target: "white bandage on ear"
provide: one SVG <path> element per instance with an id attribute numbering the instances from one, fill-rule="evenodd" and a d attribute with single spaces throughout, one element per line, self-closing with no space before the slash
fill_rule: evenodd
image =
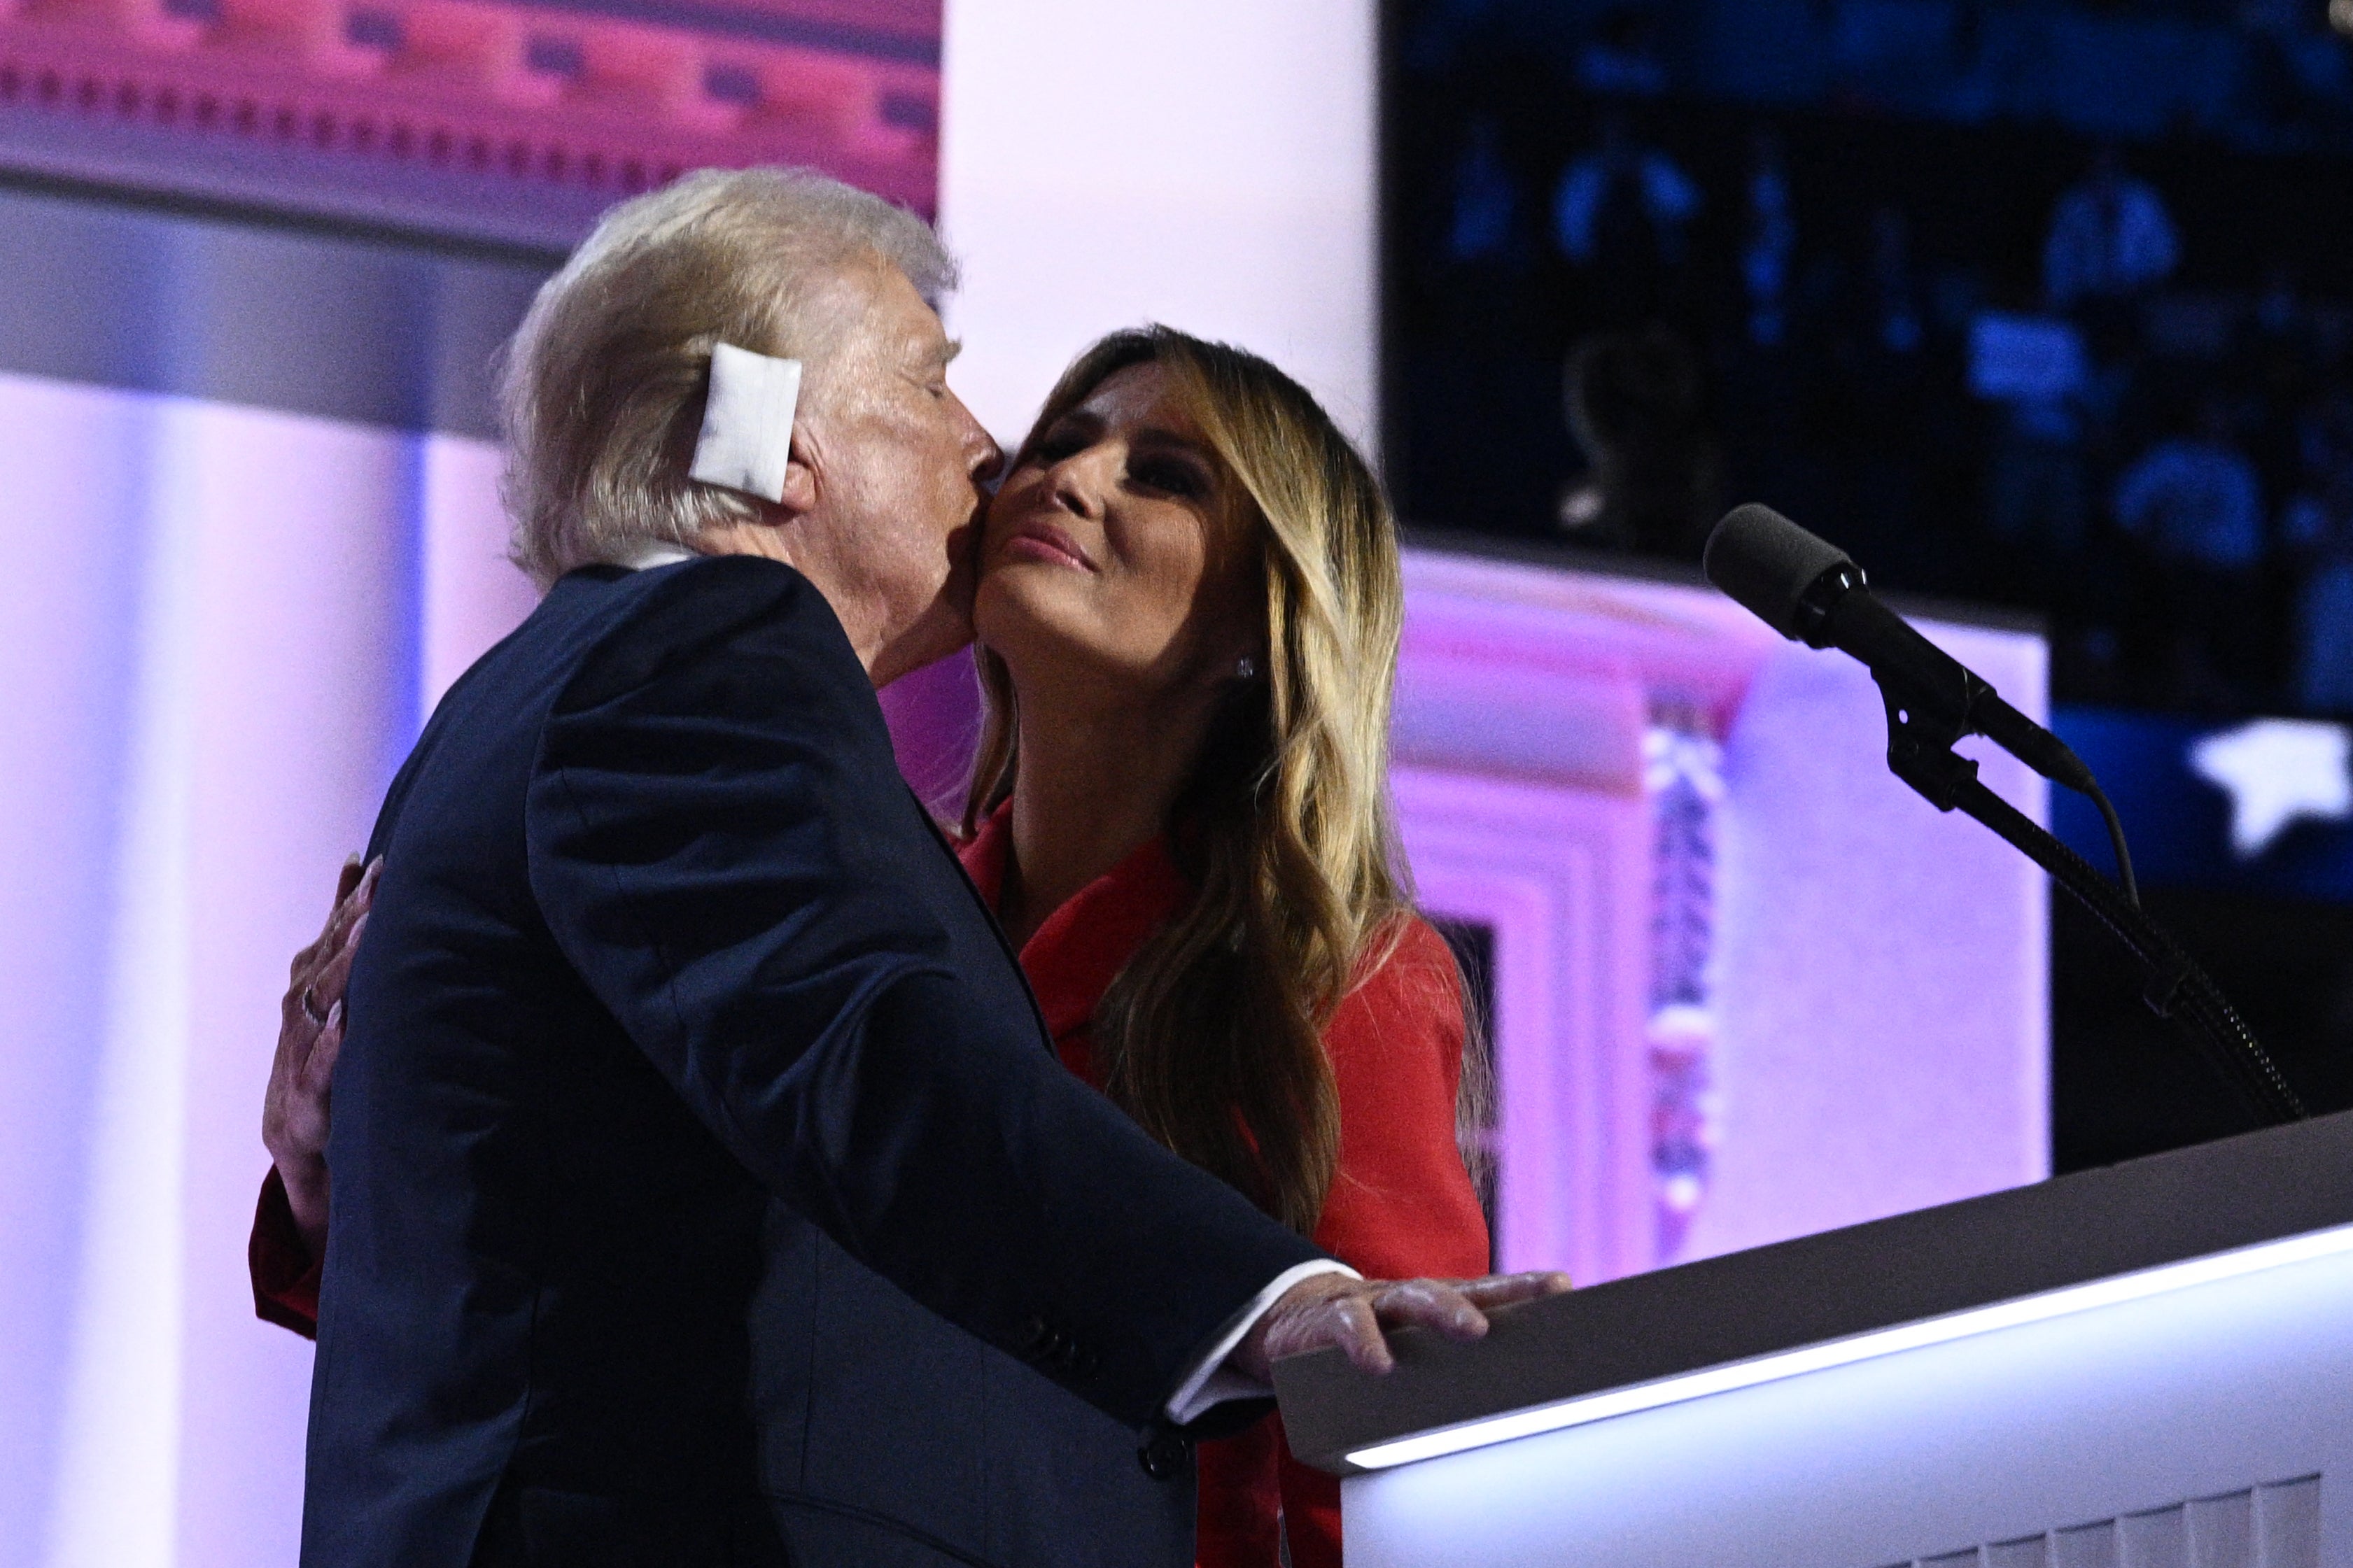
<path id="1" fill-rule="evenodd" d="M 713 345 L 705 412 L 690 476 L 692 479 L 747 493 L 776 503 L 783 498 L 794 418 L 802 374 L 802 362 L 764 355 L 723 342 Z"/>

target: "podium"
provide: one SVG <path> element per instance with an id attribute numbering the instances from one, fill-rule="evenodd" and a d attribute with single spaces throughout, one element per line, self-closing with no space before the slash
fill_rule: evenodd
<path id="1" fill-rule="evenodd" d="M 1342 1477 L 1348 1568 L 1579 1564 L 1599 1568 L 2353 1568 L 2353 1113 L 2345 1113 L 1609 1283 L 1496 1313 L 1488 1337 L 1469 1345 L 1407 1332 L 1389 1376 L 1357 1373 L 1336 1351 L 1280 1363 L 1274 1376 L 1293 1451 Z"/>

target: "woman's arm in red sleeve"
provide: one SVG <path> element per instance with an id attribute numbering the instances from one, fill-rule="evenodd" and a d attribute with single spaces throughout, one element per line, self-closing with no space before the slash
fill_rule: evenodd
<path id="1" fill-rule="evenodd" d="M 1472 1277 L 1488 1272 L 1490 1251 L 1488 1230 L 1458 1144 L 1457 1100 L 1462 1071 L 1465 1029 L 1459 975 L 1451 952 L 1432 927 L 1417 919 L 1409 922 L 1386 960 L 1345 1000 L 1324 1035 L 1338 1098 L 1341 1141 L 1339 1167 L 1314 1237 L 1317 1244 L 1372 1279 Z"/>
<path id="2" fill-rule="evenodd" d="M 258 1317 L 309 1338 L 316 1338 L 321 1262 L 311 1256 L 298 1227 L 279 1172 L 273 1164 L 263 1184 L 248 1248 L 248 1263 Z"/>
<path id="3" fill-rule="evenodd" d="M 1388 958 L 1341 1005 L 1324 1036 L 1340 1102 L 1340 1165 L 1314 1240 L 1369 1278 L 1472 1277 L 1489 1271 L 1488 1230 L 1457 1142 L 1457 1104 L 1466 1033 L 1459 974 L 1451 952 L 1431 926 L 1415 919 Z M 1296 1462 L 1285 1444 L 1280 1453 L 1284 1528 L 1294 1568 L 1340 1568 L 1340 1489 L 1336 1479 Z"/>

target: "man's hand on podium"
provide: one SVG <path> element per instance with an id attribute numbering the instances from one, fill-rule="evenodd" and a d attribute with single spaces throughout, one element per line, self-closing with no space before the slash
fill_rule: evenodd
<path id="1" fill-rule="evenodd" d="M 1568 1290 L 1569 1277 L 1553 1270 L 1463 1279 L 1362 1280 L 1338 1273 L 1320 1274 L 1299 1282 L 1277 1300 L 1229 1356 L 1227 1364 L 1238 1373 L 1265 1383 L 1273 1361 L 1325 1348 L 1341 1347 L 1359 1369 L 1381 1374 L 1395 1365 L 1384 1331 L 1409 1327 L 1427 1328 L 1461 1341 L 1477 1340 L 1487 1332 L 1489 1310 Z"/>

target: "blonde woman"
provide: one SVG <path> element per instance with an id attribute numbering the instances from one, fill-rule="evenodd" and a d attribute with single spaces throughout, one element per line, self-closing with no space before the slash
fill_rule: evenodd
<path id="1" fill-rule="evenodd" d="M 1112 335 L 1081 355 L 1052 393 L 988 510 L 973 616 L 988 712 L 963 824 L 962 860 L 1016 947 L 1065 1066 L 1108 1094 L 1155 1137 L 1370 1278 L 1468 1277 L 1487 1271 L 1489 1238 L 1456 1139 L 1466 1020 L 1455 963 L 1436 931 L 1415 915 L 1396 847 L 1386 778 L 1390 696 L 1403 608 L 1394 527 L 1376 479 L 1322 408 L 1296 383 L 1257 356 L 1157 327 Z M 1291 1460 L 1273 1418 L 1199 1450 L 1198 1563 L 1259 1567 L 1323 1568 L 1340 1563 L 1337 1483 Z M 256 1281 L 267 1315 L 303 1326 L 305 1246 L 268 1208 L 256 1238 Z M 364 885 L 296 970 L 311 1010 L 338 1005 L 344 933 L 365 907 Z"/>
<path id="2" fill-rule="evenodd" d="M 988 511 L 973 618 L 989 710 L 965 818 L 964 862 L 1016 944 L 1067 1067 L 1103 1089 L 1159 1139 L 1369 1277 L 1482 1275 L 1490 1240 L 1455 1138 L 1466 1020 L 1452 955 L 1414 912 L 1395 844 L 1387 778 L 1390 699 L 1403 608 L 1394 527 L 1376 479 L 1314 398 L 1262 358 L 1164 329 L 1113 334 L 1082 355 L 1050 397 Z M 1274 1420 L 1200 1451 L 1199 1563 L 1273 1565 L 1280 1528 L 1295 1568 L 1340 1563 L 1337 1483 L 1289 1459 Z"/>

